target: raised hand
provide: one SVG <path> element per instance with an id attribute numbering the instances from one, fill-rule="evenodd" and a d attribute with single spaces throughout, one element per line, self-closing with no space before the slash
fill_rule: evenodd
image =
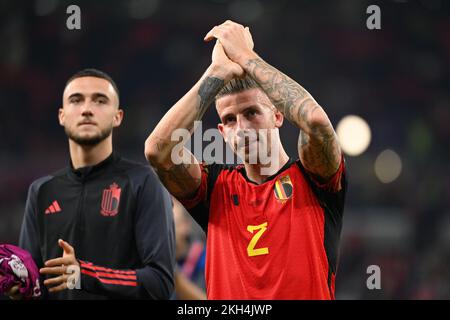
<path id="1" fill-rule="evenodd" d="M 206 35 L 204 39 L 206 41 L 210 41 L 214 39 L 217 39 L 223 47 L 224 51 L 229 59 L 243 67 L 247 60 L 257 57 L 257 54 L 253 51 L 254 43 L 248 27 L 245 27 L 237 23 L 228 20 L 220 25 L 212 28 Z"/>
<path id="2" fill-rule="evenodd" d="M 244 71 L 240 65 L 230 60 L 225 53 L 222 45 L 217 39 L 212 52 L 212 65 L 216 67 L 216 68 L 224 73 L 224 78 L 225 82 L 230 79 L 238 77 L 242 77 L 244 75 Z"/>

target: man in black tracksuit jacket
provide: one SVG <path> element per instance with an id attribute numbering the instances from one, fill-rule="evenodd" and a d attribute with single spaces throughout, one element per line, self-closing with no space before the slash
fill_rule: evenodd
<path id="1" fill-rule="evenodd" d="M 81 272 L 81 290 L 66 290 L 56 294 L 53 298 L 68 299 L 75 298 L 86 299 L 106 297 L 117 298 L 145 298 L 162 299 L 167 298 L 172 290 L 173 248 L 173 238 L 171 212 L 171 199 L 149 167 L 131 162 L 113 154 L 97 165 L 76 170 L 70 167 L 52 175 L 38 179 L 30 187 L 19 245 L 31 253 L 38 267 L 42 267 L 45 261 L 61 255 L 61 249 L 57 244 L 59 239 L 63 239 L 72 245 L 80 262 Z M 107 198 L 111 196 L 111 189 L 120 192 L 117 202 L 113 202 L 108 207 L 117 212 L 109 215 L 103 212 L 108 203 Z"/>
<path id="2" fill-rule="evenodd" d="M 114 83 L 107 75 L 97 70 L 88 69 L 74 75 L 66 86 L 63 103 L 64 114 L 60 116 L 60 122 L 65 128 L 68 135 L 71 158 L 70 166 L 52 175 L 38 179 L 30 186 L 20 238 L 19 245 L 30 252 L 45 278 L 44 285 L 50 289 L 44 291 L 44 297 L 52 299 L 79 299 L 134 298 L 169 299 L 173 289 L 174 247 L 174 229 L 171 197 L 150 167 L 123 159 L 112 151 L 111 135 L 113 127 L 120 125 L 121 119 L 108 104 L 115 104 L 114 95 L 118 93 Z M 70 266 L 80 267 L 81 289 L 67 290 L 67 284 L 70 276 L 67 269 Z M 12 292 L 13 296 L 17 297 L 17 292 Z"/>

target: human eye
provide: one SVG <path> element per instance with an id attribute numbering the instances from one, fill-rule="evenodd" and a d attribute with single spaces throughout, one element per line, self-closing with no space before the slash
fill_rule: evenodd
<path id="1" fill-rule="evenodd" d="M 235 122 L 236 120 L 237 119 L 233 116 L 226 116 L 224 119 L 224 124 L 231 124 Z"/>
<path id="2" fill-rule="evenodd" d="M 81 101 L 80 97 L 72 97 L 69 99 L 69 103 L 74 104 L 79 104 Z"/>
<path id="3" fill-rule="evenodd" d="M 98 98 L 94 101 L 98 104 L 103 105 L 107 103 L 107 100 L 105 98 L 101 97 Z"/>
<path id="4" fill-rule="evenodd" d="M 257 112 L 256 110 L 252 109 L 248 110 L 246 113 L 246 117 L 250 118 L 256 116 Z"/>

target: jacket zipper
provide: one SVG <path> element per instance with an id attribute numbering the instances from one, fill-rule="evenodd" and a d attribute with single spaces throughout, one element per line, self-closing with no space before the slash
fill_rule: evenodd
<path id="1" fill-rule="evenodd" d="M 76 241 L 78 244 L 77 249 L 78 247 L 77 257 L 81 257 L 83 254 L 82 250 L 83 246 L 82 240 L 84 239 L 85 226 L 84 225 L 83 204 L 85 196 L 86 183 L 84 179 L 81 183 L 82 184 L 82 188 L 78 203 L 77 210 L 77 219 L 75 231 L 76 237 Z"/>

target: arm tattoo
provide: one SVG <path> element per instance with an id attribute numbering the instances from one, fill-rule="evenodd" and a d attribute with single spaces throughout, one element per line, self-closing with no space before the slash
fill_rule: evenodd
<path id="1" fill-rule="evenodd" d="M 299 135 L 298 146 L 299 153 L 301 154 L 302 162 L 308 170 L 315 174 L 320 178 L 326 179 L 332 176 L 339 168 L 341 156 L 341 151 L 334 132 L 331 128 L 320 128 L 318 127 L 313 129 L 314 134 L 307 134 L 302 130 Z"/>
<path id="2" fill-rule="evenodd" d="M 339 167 L 341 158 L 341 151 L 333 128 L 329 121 L 325 121 L 321 124 L 313 123 L 312 116 L 315 112 L 321 112 L 326 119 L 326 116 L 322 109 L 310 94 L 299 84 L 261 59 L 257 58 L 248 61 L 246 65 L 246 71 L 261 87 L 278 110 L 290 121 L 297 125 L 300 129 L 298 148 L 300 157 L 305 167 L 312 173 L 321 178 L 327 178 L 332 176 L 336 172 Z"/>
<path id="3" fill-rule="evenodd" d="M 192 196 L 196 191 L 201 182 L 201 179 L 195 179 L 189 172 L 189 167 L 197 164 L 182 164 L 177 165 L 173 165 L 167 169 L 159 167 L 155 169 L 161 181 L 173 195 L 177 197 L 186 198 Z M 186 193 L 190 191 L 190 194 Z"/>
<path id="4" fill-rule="evenodd" d="M 313 105 L 317 104 L 305 89 L 293 80 L 284 74 L 268 64 L 259 58 L 248 60 L 247 65 L 249 69 L 249 73 L 261 87 L 265 92 L 278 110 L 284 114 L 288 120 L 297 124 L 302 128 L 306 123 L 308 119 L 304 118 L 308 115 L 307 109 Z"/>
<path id="5" fill-rule="evenodd" d="M 301 147 L 308 144 L 310 139 L 308 134 L 306 133 L 302 130 L 300 130 L 299 138 L 298 143 L 298 149 L 300 150 Z"/>
<path id="6" fill-rule="evenodd" d="M 188 164 L 184 163 L 177 165 L 172 164 L 169 168 L 156 165 L 154 167 L 161 181 L 174 196 L 184 198 L 192 196 L 196 191 L 201 182 L 201 179 L 193 177 L 190 172 L 192 172 L 191 166 L 198 166 L 198 164 L 192 162 Z M 202 80 L 198 92 L 199 99 L 196 108 L 196 115 L 195 120 L 200 120 L 208 108 L 214 100 L 216 95 L 224 87 L 224 80 L 217 77 L 210 76 Z M 159 152 L 166 150 L 170 153 L 171 150 L 166 147 L 172 143 L 170 141 L 159 140 L 156 146 Z M 192 131 L 194 126 L 194 121 L 187 127 L 189 131 Z"/>
<path id="7" fill-rule="evenodd" d="M 210 106 L 218 92 L 223 88 L 224 84 L 224 80 L 216 77 L 206 77 L 202 82 L 199 89 L 198 93 L 200 100 L 198 107 L 196 120 L 200 120 L 207 109 Z"/>

